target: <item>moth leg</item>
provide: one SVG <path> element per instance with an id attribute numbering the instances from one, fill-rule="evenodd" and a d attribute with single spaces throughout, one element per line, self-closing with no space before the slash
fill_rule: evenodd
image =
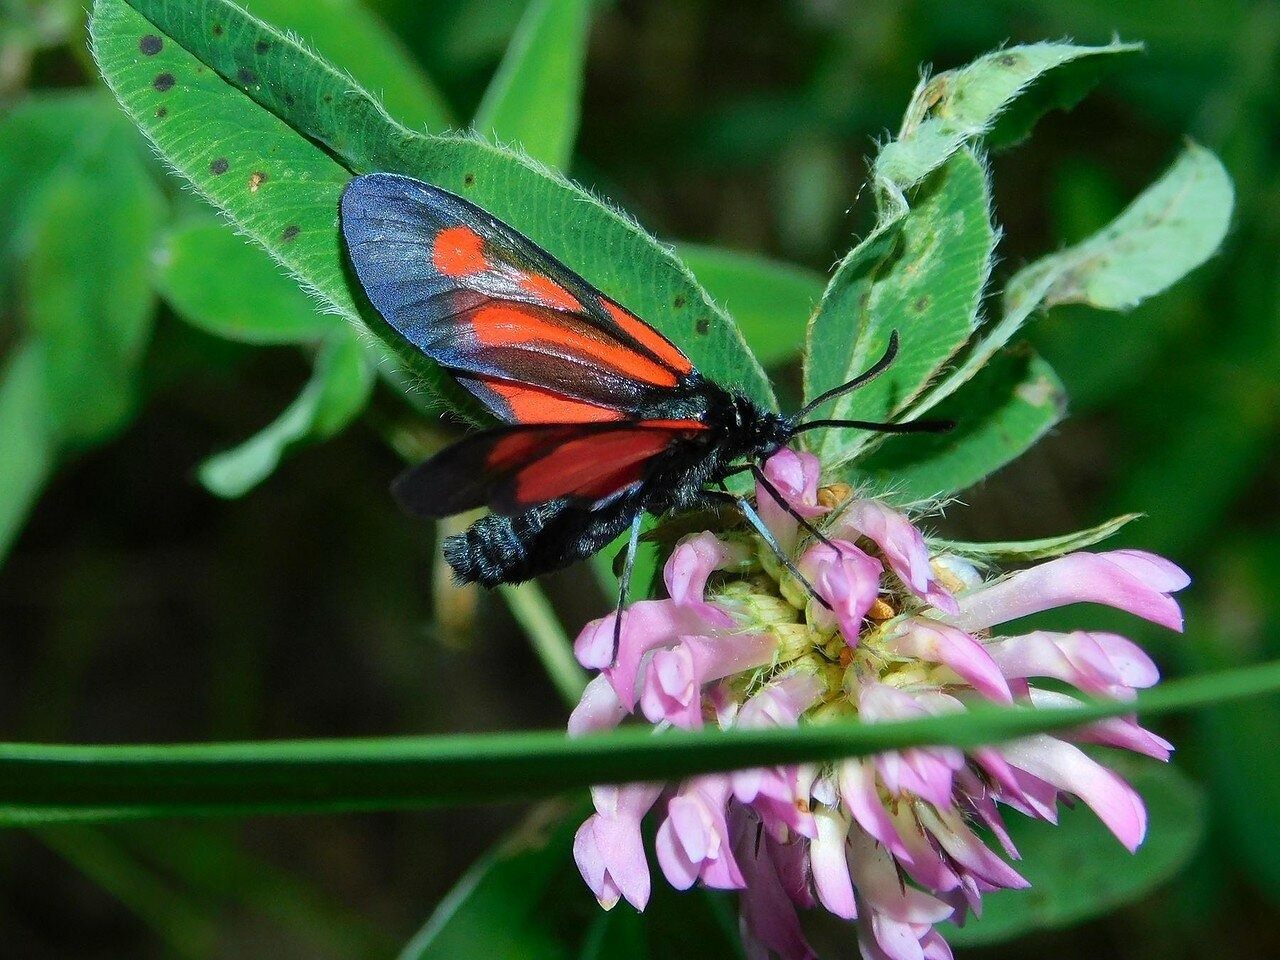
<path id="1" fill-rule="evenodd" d="M 832 610 L 831 604 L 820 595 L 783 549 L 756 511 L 746 499 L 737 496 L 722 488 L 722 491 L 706 491 L 735 504 L 748 522 L 762 538 L 785 568 L 804 588 L 809 595 L 828 611 Z"/>
<path id="2" fill-rule="evenodd" d="M 777 504 L 805 530 L 823 544 L 834 548 L 830 540 L 790 505 L 763 472 L 758 465 L 752 463 L 749 467 L 756 480 Z"/>
<path id="3" fill-rule="evenodd" d="M 616 662 L 620 644 L 623 612 L 628 600 L 630 582 L 633 572 L 643 514 L 643 510 L 637 510 L 630 526 L 630 534 L 623 566 L 619 580 L 618 598 L 613 633 L 613 650 L 611 662 Z"/>

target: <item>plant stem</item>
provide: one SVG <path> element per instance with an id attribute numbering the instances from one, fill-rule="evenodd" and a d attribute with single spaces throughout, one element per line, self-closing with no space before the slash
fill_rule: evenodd
<path id="1" fill-rule="evenodd" d="M 514 617 L 524 630 L 550 678 L 566 703 L 571 707 L 576 705 L 587 682 L 586 674 L 573 655 L 571 641 L 561 626 L 549 601 L 539 585 L 532 581 L 519 585 L 501 585 L 498 589 Z"/>

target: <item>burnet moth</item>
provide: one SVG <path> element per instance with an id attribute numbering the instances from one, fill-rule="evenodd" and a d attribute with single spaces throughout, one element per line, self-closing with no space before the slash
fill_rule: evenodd
<path id="1" fill-rule="evenodd" d="M 494 585 L 520 582 L 586 558 L 631 528 L 617 609 L 623 610 L 643 512 L 659 515 L 732 500 L 796 578 L 813 592 L 785 552 L 780 550 L 748 500 L 728 493 L 724 480 L 747 470 L 787 510 L 758 465 L 801 431 L 827 426 L 904 433 L 943 430 L 951 425 L 931 420 L 894 424 L 804 418 L 823 404 L 866 383 L 890 366 L 899 342 L 895 332 L 884 356 L 860 376 L 817 397 L 792 416 L 778 415 L 703 376 L 676 345 L 509 225 L 459 196 L 406 176 L 378 173 L 352 179 L 341 199 L 341 223 L 351 263 L 372 305 L 400 335 L 445 369 L 504 425 L 466 437 L 401 475 L 393 490 L 408 512 L 435 519 L 482 507 L 491 510 L 463 533 L 446 539 L 442 548 L 459 581 Z M 796 518 L 814 536 L 822 535 L 797 514 Z"/>

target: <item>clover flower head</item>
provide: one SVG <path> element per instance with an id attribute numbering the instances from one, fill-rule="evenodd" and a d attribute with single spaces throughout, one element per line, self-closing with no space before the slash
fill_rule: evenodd
<path id="1" fill-rule="evenodd" d="M 764 473 L 798 515 L 821 525 L 827 542 L 807 540 L 798 521 L 759 490 L 760 514 L 825 604 L 816 603 L 754 534 L 701 532 L 678 543 L 664 567 L 668 599 L 644 601 L 587 625 L 574 646 L 581 663 L 598 670 L 568 722 L 572 735 L 612 728 L 634 713 L 659 729 L 792 727 L 846 717 L 868 723 L 961 713 L 980 702 L 1060 709 L 1080 702 L 1074 695 L 1036 685 L 1045 678 L 1092 696 L 1127 699 L 1158 681 L 1158 669 L 1142 650 L 1122 636 L 1097 631 L 1002 633 L 1001 624 L 1054 607 L 1083 601 L 1106 604 L 1170 628 L 1181 629 L 1181 612 L 1171 594 L 1188 585 L 1186 573 L 1160 557 L 1139 551 L 1079 552 L 993 578 L 961 557 L 933 552 L 912 518 L 879 499 L 851 496 L 847 488 L 819 488 L 820 465 L 814 456 L 783 449 L 766 462 Z M 742 933 L 751 957 L 813 958 L 797 910 L 819 907 L 856 923 L 861 952 L 869 960 L 938 960 L 952 955 L 935 925 L 980 911 L 983 894 L 1028 883 L 1009 862 L 1019 857 L 1002 820 L 1006 810 L 1054 822 L 1059 801 L 1083 800 L 1127 849 L 1135 850 L 1146 833 L 1146 807 L 1127 782 L 1084 752 L 1080 744 L 1103 744 L 1166 760 L 1173 747 L 1128 716 L 983 748 L 919 747 L 827 764 L 781 766 L 699 776 L 680 783 L 595 788 L 595 812 L 578 831 L 574 856 L 587 883 L 606 910 L 622 899 L 643 910 L 652 883 L 640 825 L 651 812 L 658 819 L 655 856 L 665 880 L 682 891 L 695 884 L 739 892 Z M 612 657 L 615 616 L 622 617 L 617 658 Z M 993 851 L 976 829 L 984 827 L 1001 850 Z"/>

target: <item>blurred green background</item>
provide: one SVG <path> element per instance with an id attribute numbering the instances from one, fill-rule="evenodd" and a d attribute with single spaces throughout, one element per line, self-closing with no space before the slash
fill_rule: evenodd
<path id="1" fill-rule="evenodd" d="M 1072 418 L 1025 457 L 964 496 L 944 526 L 957 537 L 1005 539 L 1057 534 L 1134 509 L 1149 513 L 1120 539 L 1173 557 L 1193 572 L 1185 637 L 1124 625 L 1173 675 L 1280 656 L 1280 459 L 1280 4 L 1224 0 L 972 2 L 650 0 L 598 6 L 592 24 L 574 178 L 622 205 L 661 237 L 765 254 L 823 274 L 871 224 L 871 203 L 857 197 L 874 141 L 896 126 L 923 64 L 955 67 L 1005 41 L 1127 39 L 1147 42 L 1073 112 L 1049 115 L 1026 145 L 993 158 L 996 216 L 1005 229 L 997 275 L 1102 226 L 1166 167 L 1187 134 L 1219 153 L 1237 185 L 1236 223 L 1221 254 L 1174 289 L 1125 316 L 1061 307 L 1031 327 L 1031 337 L 1071 389 Z M 563 724 L 560 700 L 501 604 L 439 589 L 431 532 L 400 517 L 386 490 L 400 463 L 378 435 L 379 405 L 339 438 L 300 450 L 243 500 L 218 501 L 194 481 L 201 461 L 266 425 L 295 397 L 308 372 L 295 348 L 239 345 L 203 333 L 148 299 L 147 254 L 133 289 L 111 272 L 115 254 L 93 240 L 105 216 L 75 180 L 131 195 L 136 219 L 174 218 L 200 204 L 163 172 L 108 97 L 86 103 L 81 129 L 101 140 L 96 162 L 71 173 L 34 228 L 27 217 L 42 144 L 0 138 L 0 352 L 6 373 L 0 391 L 18 391 L 27 355 L 17 347 L 25 324 L 56 332 L 60 297 L 100 298 L 102 312 L 145 306 L 119 347 L 117 407 L 67 410 L 59 446 L 25 479 L 13 459 L 23 419 L 0 420 L 0 528 L 16 535 L 0 573 L 0 732 L 5 740 L 168 741 L 505 729 Z M 357 957 L 394 955 L 478 855 L 520 818 L 519 809 L 486 807 L 452 812 L 63 829 L 0 835 L 0 944 L 13 957 Z M 1198 856 L 1156 895 L 1096 921 L 960 954 L 975 957 L 1130 958 L 1280 956 L 1280 702 L 1253 701 L 1162 726 L 1180 747 L 1176 762 L 1208 791 L 1211 826 Z M 444 97 L 453 116 L 472 116 L 524 8 L 523 0 L 367 0 Z M 29 98 L 96 85 L 79 3 L 6 0 L 0 28 L 0 110 L 21 111 Z M 569 628 L 607 607 L 568 573 L 547 586 Z M 797 394 L 797 367 L 782 357 L 772 370 L 786 399 Z M 23 523 L 18 491 L 44 489 Z M 295 0 L 358 14 L 346 0 Z M 831 956 L 855 955 L 851 933 Z M 560 895 L 591 899 L 572 883 Z"/>

